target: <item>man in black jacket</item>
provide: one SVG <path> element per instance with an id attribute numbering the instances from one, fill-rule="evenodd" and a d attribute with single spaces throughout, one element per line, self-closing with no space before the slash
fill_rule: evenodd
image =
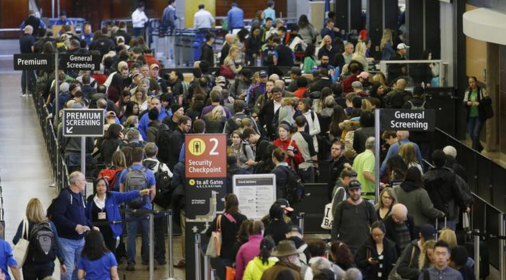
<path id="1" fill-rule="evenodd" d="M 398 256 L 400 256 L 404 250 L 412 241 L 416 239 L 416 235 L 415 231 L 413 218 L 409 215 L 408 216 L 408 211 L 405 205 L 398 203 L 393 206 L 391 215 L 387 216 L 383 221 L 385 225 L 386 231 L 386 237 L 391 240 L 395 242 Z"/>
<path id="2" fill-rule="evenodd" d="M 261 131 L 263 128 L 266 137 L 271 139 L 271 140 L 275 139 L 275 129 L 277 126 L 277 119 L 275 118 L 276 114 L 281 106 L 282 92 L 281 88 L 277 87 L 272 87 L 272 93 L 273 99 L 268 101 L 265 105 L 261 110 L 258 115 L 261 116 L 260 119 Z"/>
<path id="3" fill-rule="evenodd" d="M 332 158 L 329 165 L 329 175 L 330 179 L 328 181 L 328 197 L 329 201 L 332 201 L 332 193 L 335 185 L 341 173 L 344 168 L 344 164 L 349 163 L 348 159 L 344 155 L 344 144 L 340 141 L 336 139 L 332 144 L 331 149 L 331 156 Z"/>
<path id="4" fill-rule="evenodd" d="M 209 62 L 209 63 L 212 68 L 215 64 L 214 55 L 214 51 L 212 45 L 213 45 L 215 40 L 215 35 L 210 32 L 205 35 L 205 43 L 202 45 L 201 50 L 201 56 L 199 60 L 201 61 L 205 61 Z"/>
<path id="5" fill-rule="evenodd" d="M 182 116 L 179 120 L 179 124 L 175 131 L 172 133 L 170 144 L 172 148 L 170 153 L 168 165 L 169 169 L 173 170 L 175 165 L 178 163 L 179 159 L 180 152 L 182 148 L 185 141 L 185 134 L 189 133 L 192 125 L 191 117 L 190 119 L 188 116 Z"/>
<path id="6" fill-rule="evenodd" d="M 397 64 L 393 63 L 395 64 L 390 64 L 388 67 L 388 82 L 390 83 L 394 81 L 399 77 L 407 74 L 407 68 L 406 64 Z M 407 51 L 410 47 L 403 43 L 401 43 L 397 45 L 397 52 L 393 55 L 391 56 L 390 60 L 394 61 L 405 60 L 406 60 L 406 55 Z"/>
<path id="7" fill-rule="evenodd" d="M 469 212 L 470 210 L 465 202 L 457 184 L 456 176 L 451 169 L 445 167 L 446 161 L 446 154 L 441 150 L 437 150 L 432 153 L 432 159 L 434 168 L 430 170 L 423 176 L 424 182 L 424 186 L 430 198 L 434 205 L 434 207 L 444 212 L 448 220 L 446 225 L 440 220 L 439 226 L 440 228 L 447 227 L 453 230 L 455 230 L 460 211 L 464 211 Z"/>

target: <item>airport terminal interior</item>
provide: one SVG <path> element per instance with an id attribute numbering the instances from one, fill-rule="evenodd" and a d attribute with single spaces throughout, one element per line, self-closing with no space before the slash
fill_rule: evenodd
<path id="1" fill-rule="evenodd" d="M 506 1 L 486 0 L 105 0 L 0 0 L 0 249 L 0 280 L 99 279 L 275 280 L 280 279 L 399 280 L 406 279 L 479 279 L 506 280 L 506 112 L 506 52 Z"/>

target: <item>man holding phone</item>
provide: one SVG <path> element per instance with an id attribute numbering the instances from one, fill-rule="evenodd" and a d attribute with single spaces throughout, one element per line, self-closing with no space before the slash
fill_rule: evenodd
<path id="1" fill-rule="evenodd" d="M 59 196 L 55 199 L 50 207 L 52 209 L 53 221 L 57 229 L 62 253 L 64 257 L 67 269 L 66 273 L 62 273 L 61 278 L 63 280 L 77 279 L 77 272 L 76 265 L 79 261 L 80 255 L 85 243 L 84 238 L 84 234 L 92 228 L 95 230 L 100 230 L 96 227 L 93 227 L 92 223 L 85 217 L 85 202 L 83 193 L 86 187 L 87 182 L 84 174 L 77 170 L 69 175 L 69 187 L 62 190 Z"/>

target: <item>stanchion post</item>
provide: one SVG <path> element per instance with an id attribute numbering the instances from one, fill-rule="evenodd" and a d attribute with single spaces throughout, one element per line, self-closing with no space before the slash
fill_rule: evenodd
<path id="1" fill-rule="evenodd" d="M 81 137 L 81 173 L 83 173 L 86 178 L 86 137 Z"/>
<path id="2" fill-rule="evenodd" d="M 55 177 L 56 179 L 56 185 L 59 191 L 63 188 L 62 183 L 63 185 L 63 182 L 59 176 L 60 174 L 60 170 L 63 174 L 62 168 L 60 168 L 60 151 L 59 147 L 60 141 L 60 135 L 57 131 L 56 140 L 56 151 L 54 151 L 57 155 L 56 160 L 56 164 L 57 168 L 56 173 L 57 173 Z M 59 64 L 58 51 L 56 51 L 55 54 L 55 100 L 58 100 L 59 92 L 59 77 L 58 73 L 59 71 Z M 53 127 L 56 127 L 54 126 L 55 124 L 57 128 L 58 127 L 59 115 L 59 102 L 55 102 L 55 108 L 53 108 L 53 111 L 55 123 L 54 122 Z"/>
<path id="3" fill-rule="evenodd" d="M 208 256 L 204 256 L 204 280 L 209 280 L 210 278 L 210 257 Z"/>
<path id="4" fill-rule="evenodd" d="M 173 262 L 174 264 L 173 255 L 173 213 L 172 209 L 169 210 L 168 221 L 168 238 L 169 246 L 168 244 L 169 252 L 169 279 L 174 279 L 174 273 Z"/>
<path id="5" fill-rule="evenodd" d="M 305 212 L 301 212 L 300 214 L 299 212 L 299 226 L 302 232 L 302 234 L 304 234 L 305 218 Z"/>
<path id="6" fill-rule="evenodd" d="M 374 129 L 375 133 L 375 152 L 374 150 L 375 158 L 375 202 L 379 202 L 380 175 L 380 150 L 381 152 L 380 145 L 380 140 L 381 134 L 380 136 L 381 131 L 380 122 L 380 116 L 381 110 L 379 109 L 375 109 L 375 115 L 374 113 L 375 121 L 375 125 Z"/>
<path id="7" fill-rule="evenodd" d="M 149 279 L 152 280 L 154 279 L 154 215 L 152 212 L 148 214 L 149 222 Z"/>
<path id="8" fill-rule="evenodd" d="M 502 238 L 500 238 L 499 241 L 499 259 L 500 263 L 499 265 L 500 275 L 500 279 L 506 279 L 506 258 L 505 253 L 506 255 L 506 241 Z M 502 212 L 499 216 L 499 236 L 502 237 L 506 236 L 506 214 Z"/>
<path id="9" fill-rule="evenodd" d="M 216 271 L 215 269 L 211 269 L 210 278 L 210 280 L 215 280 L 216 278 Z"/>
<path id="10" fill-rule="evenodd" d="M 475 231 L 476 235 L 474 237 L 474 251 L 475 269 L 475 274 L 477 278 L 478 279 L 479 279 L 480 273 L 480 238 L 479 233 L 480 233 L 479 229 L 476 229 Z"/>
<path id="11" fill-rule="evenodd" d="M 195 246 L 194 250 L 195 258 L 195 280 L 201 280 L 201 273 L 200 271 L 201 267 L 200 248 L 200 242 L 201 242 L 200 238 L 200 234 L 195 234 L 195 241 L 194 246 Z"/>

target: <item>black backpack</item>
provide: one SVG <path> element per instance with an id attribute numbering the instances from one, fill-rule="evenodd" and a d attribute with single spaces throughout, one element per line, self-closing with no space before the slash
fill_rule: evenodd
<path id="1" fill-rule="evenodd" d="M 156 195 L 153 202 L 160 206 L 164 208 L 168 208 L 170 204 L 171 194 L 172 194 L 171 187 L 171 179 L 167 171 L 163 171 L 161 167 L 163 163 L 160 162 L 158 165 L 158 169 L 155 174 L 156 182 Z"/>
<path id="2" fill-rule="evenodd" d="M 140 191 L 149 188 L 149 183 L 146 174 L 147 168 L 143 167 L 138 170 L 136 170 L 130 167 L 127 171 L 125 183 L 125 187 L 126 191 Z M 138 209 L 147 203 L 148 196 L 142 196 L 128 202 L 128 206 L 133 209 Z"/>
<path id="3" fill-rule="evenodd" d="M 171 147 L 170 146 L 171 137 L 173 133 L 173 132 L 167 125 L 163 124 L 161 124 L 158 130 L 158 131 L 155 143 L 158 148 L 158 157 L 160 161 L 164 163 L 168 163 L 169 162 L 170 154 Z"/>
<path id="4" fill-rule="evenodd" d="M 287 175 L 286 192 L 286 199 L 289 201 L 290 205 L 294 205 L 299 202 L 301 202 L 304 198 L 306 194 L 304 185 L 298 175 L 292 168 L 288 167 L 286 170 L 288 177 Z"/>
<path id="5" fill-rule="evenodd" d="M 56 245 L 55 241 L 55 237 L 49 222 L 35 223 L 30 233 L 29 239 L 30 243 L 30 252 L 32 257 L 32 261 L 38 263 L 46 263 L 54 261 L 56 259 L 55 250 Z"/>

